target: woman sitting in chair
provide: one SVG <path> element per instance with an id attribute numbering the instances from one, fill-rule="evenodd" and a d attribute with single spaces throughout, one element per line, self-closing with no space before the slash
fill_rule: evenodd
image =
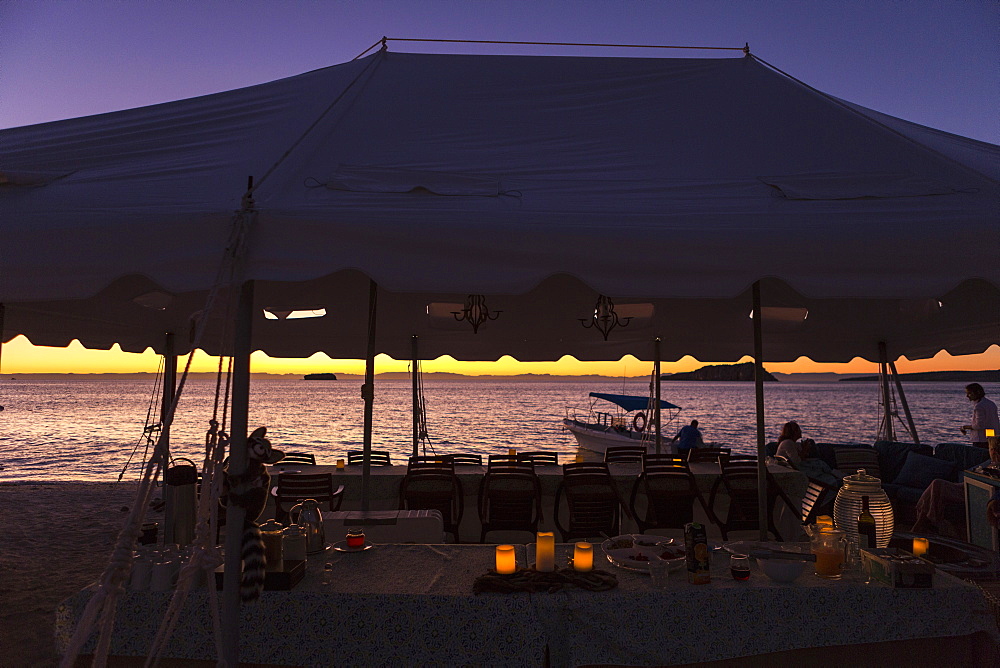
<path id="1" fill-rule="evenodd" d="M 798 470 L 806 474 L 809 478 L 833 487 L 839 486 L 841 480 L 826 462 L 816 456 L 815 442 L 811 439 L 804 439 L 800 442 L 802 435 L 801 429 L 797 422 L 791 420 L 783 426 L 778 441 L 778 446 L 775 456 L 782 457 Z"/>

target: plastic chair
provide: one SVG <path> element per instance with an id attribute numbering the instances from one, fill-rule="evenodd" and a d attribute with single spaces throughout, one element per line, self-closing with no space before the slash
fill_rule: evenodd
<path id="1" fill-rule="evenodd" d="M 642 462 L 647 452 L 647 448 L 641 444 L 637 446 L 609 446 L 606 450 L 604 460 L 605 463 L 633 462 Z"/>
<path id="2" fill-rule="evenodd" d="M 339 510 L 343 499 L 344 485 L 334 486 L 332 473 L 305 474 L 282 473 L 277 476 L 277 485 L 272 488 L 271 492 L 275 502 L 275 519 L 283 523 L 288 523 L 290 508 L 300 501 L 306 499 L 315 499 L 321 506 L 325 503 L 331 512 Z"/>
<path id="3" fill-rule="evenodd" d="M 662 455 L 646 455 L 643 461 L 643 470 L 632 486 L 629 505 L 641 534 L 651 529 L 683 529 L 685 524 L 693 521 L 694 503 L 700 503 L 711 522 L 719 524 L 709 506 L 705 501 L 689 468 L 688 463 L 682 456 Z M 636 505 L 641 491 L 646 500 L 645 512 L 641 514 Z"/>
<path id="4" fill-rule="evenodd" d="M 488 468 L 481 482 L 478 497 L 478 511 L 481 527 L 480 542 L 485 542 L 486 535 L 492 531 L 501 530 L 526 531 L 534 535 L 542 518 L 541 490 L 538 478 L 529 462 L 502 463 Z"/>
<path id="5" fill-rule="evenodd" d="M 722 460 L 729 460 L 731 453 L 731 448 L 711 447 L 704 448 L 693 448 L 688 451 L 687 461 L 692 463 L 697 462 L 713 462 L 721 464 Z"/>
<path id="6" fill-rule="evenodd" d="M 392 466 L 390 455 L 387 451 L 373 451 L 370 452 L 370 464 L 373 466 Z M 363 451 L 348 451 L 347 456 L 347 465 L 359 465 L 363 464 Z"/>
<path id="7" fill-rule="evenodd" d="M 817 516 L 821 514 L 833 514 L 831 513 L 822 512 L 830 508 L 833 500 L 828 493 L 835 488 L 818 481 L 810 480 L 802 500 L 800 511 L 801 520 L 803 525 L 813 524 Z"/>
<path id="8" fill-rule="evenodd" d="M 444 530 L 452 534 L 456 543 L 460 542 L 459 529 L 464 512 L 464 491 L 460 480 L 454 473 L 454 466 L 450 462 L 413 462 L 411 457 L 409 470 L 401 481 L 399 495 L 399 508 L 405 510 L 437 510 L 442 514 Z"/>
<path id="9" fill-rule="evenodd" d="M 316 460 L 315 455 L 311 453 L 295 452 L 286 452 L 280 463 L 283 464 L 293 464 L 316 465 Z"/>
<path id="10" fill-rule="evenodd" d="M 453 453 L 444 456 L 452 460 L 451 461 L 456 465 L 466 465 L 481 466 L 483 465 L 482 454 L 459 453 Z"/>
<path id="11" fill-rule="evenodd" d="M 500 468 L 534 472 L 534 463 L 531 459 L 522 458 L 518 455 L 508 455 L 502 454 L 492 455 L 488 455 L 487 470 L 494 470 Z"/>
<path id="12" fill-rule="evenodd" d="M 519 452 L 517 456 L 518 458 L 530 461 L 536 465 L 558 465 L 558 453 L 554 451 L 535 451 L 533 452 Z"/>
<path id="13" fill-rule="evenodd" d="M 586 462 L 563 465 L 563 477 L 556 491 L 554 509 L 554 521 L 564 543 L 584 539 L 598 539 L 602 536 L 614 536 L 620 534 L 620 523 L 623 506 L 607 464 Z M 567 526 L 563 525 L 560 519 L 560 501 L 565 496 L 568 511 Z"/>
<path id="14" fill-rule="evenodd" d="M 714 508 L 717 494 L 720 489 L 724 489 L 729 498 L 729 507 L 725 521 L 716 515 L 716 523 L 719 527 L 724 540 L 728 540 L 729 531 L 748 530 L 759 530 L 758 503 L 758 466 L 756 458 L 733 459 L 721 464 L 721 473 L 712 488 L 708 504 L 709 508 Z M 801 511 L 791 502 L 771 475 L 767 473 L 767 530 L 779 541 L 783 540 L 774 522 L 774 508 L 778 500 L 782 500 L 797 513 Z"/>

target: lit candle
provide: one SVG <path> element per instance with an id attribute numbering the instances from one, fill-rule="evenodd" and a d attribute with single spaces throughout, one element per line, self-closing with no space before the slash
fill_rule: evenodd
<path id="1" fill-rule="evenodd" d="M 913 555 L 920 556 L 926 554 L 929 548 L 929 539 L 917 537 L 913 539 L 912 548 Z"/>
<path id="2" fill-rule="evenodd" d="M 511 456 L 515 456 L 518 454 L 517 453 L 516 449 L 512 448 L 511 447 L 508 451 L 508 455 Z"/>
<path id="3" fill-rule="evenodd" d="M 555 541 L 553 532 L 539 532 L 537 535 L 535 569 L 540 572 L 551 572 L 555 570 Z"/>
<path id="4" fill-rule="evenodd" d="M 825 515 L 821 515 L 816 517 L 816 525 L 819 527 L 826 527 L 833 528 L 834 526 L 833 517 Z"/>
<path id="5" fill-rule="evenodd" d="M 496 548 L 496 570 L 498 574 L 506 575 L 515 573 L 516 569 L 516 562 L 514 549 L 514 545 L 498 545 Z"/>
<path id="6" fill-rule="evenodd" d="M 343 459 L 338 459 L 336 463 L 336 466 L 338 470 L 343 470 L 345 467 L 345 460 Z"/>
<path id="7" fill-rule="evenodd" d="M 988 429 L 985 429 L 985 434 L 987 438 L 995 437 L 996 436 L 995 429 L 990 428 L 986 428 Z"/>
<path id="8" fill-rule="evenodd" d="M 584 461 L 582 453 L 577 453 L 575 459 L 575 463 L 581 463 Z"/>
<path id="9" fill-rule="evenodd" d="M 593 546 L 587 542 L 578 542 L 575 544 L 573 565 L 575 571 L 591 571 L 593 568 Z"/>

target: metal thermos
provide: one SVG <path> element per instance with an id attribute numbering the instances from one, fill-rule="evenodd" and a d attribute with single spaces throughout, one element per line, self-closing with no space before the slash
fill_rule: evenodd
<path id="1" fill-rule="evenodd" d="M 305 499 L 291 508 L 289 512 L 291 522 L 305 527 L 307 539 L 307 553 L 314 554 L 323 551 L 326 546 L 324 525 L 318 502 L 313 499 Z"/>

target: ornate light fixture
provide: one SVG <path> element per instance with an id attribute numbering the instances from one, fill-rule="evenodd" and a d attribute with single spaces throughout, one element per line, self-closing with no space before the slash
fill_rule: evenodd
<path id="1" fill-rule="evenodd" d="M 596 303 L 593 315 L 589 318 L 579 318 L 580 322 L 585 328 L 596 327 L 602 334 L 605 341 L 607 341 L 610 331 L 619 326 L 624 327 L 628 326 L 632 318 L 630 317 L 620 318 L 615 310 L 614 303 L 606 296 L 600 295 Z"/>
<path id="2" fill-rule="evenodd" d="M 490 311 L 486 304 L 484 295 L 473 295 L 471 294 L 467 296 L 464 308 L 460 311 L 451 312 L 457 321 L 467 321 L 472 325 L 474 333 L 478 333 L 478 328 L 485 322 L 489 320 L 496 320 L 503 311 Z"/>

